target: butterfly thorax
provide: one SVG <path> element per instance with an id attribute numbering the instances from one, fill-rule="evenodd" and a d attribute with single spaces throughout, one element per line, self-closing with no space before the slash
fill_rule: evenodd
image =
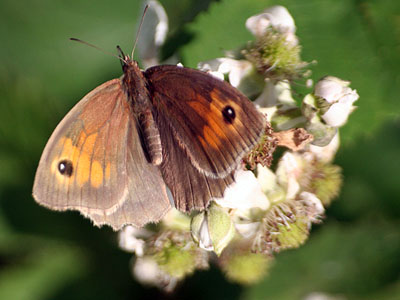
<path id="1" fill-rule="evenodd" d="M 131 60 L 127 60 L 123 66 L 123 70 L 124 74 L 122 80 L 124 90 L 128 97 L 128 100 L 135 106 L 136 110 L 145 110 L 149 107 L 151 107 L 151 103 L 149 101 L 149 94 L 148 90 L 146 86 L 146 80 L 141 71 L 136 61 Z"/>
<path id="2" fill-rule="evenodd" d="M 147 81 L 139 67 L 137 62 L 126 57 L 123 67 L 124 74 L 122 78 L 122 82 L 123 88 L 127 96 L 127 99 L 133 110 L 133 112 L 137 120 L 137 125 L 144 144 L 145 151 L 150 162 L 155 165 L 161 164 L 162 160 L 162 149 L 159 131 L 156 125 L 152 111 L 152 106 L 149 91 L 147 87 Z"/>

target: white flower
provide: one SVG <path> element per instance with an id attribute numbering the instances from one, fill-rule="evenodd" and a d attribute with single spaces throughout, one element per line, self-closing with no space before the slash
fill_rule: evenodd
<path id="1" fill-rule="evenodd" d="M 257 209 L 266 210 L 270 207 L 270 202 L 263 190 L 262 183 L 265 183 L 266 176 L 262 176 L 262 182 L 259 177 L 256 178 L 253 172 L 238 169 L 235 173 L 235 182 L 232 184 L 225 190 L 223 198 L 213 199 L 217 204 L 223 207 L 233 209 L 230 214 L 235 227 L 239 234 L 246 238 L 253 236 L 256 232 L 260 224 L 254 214 L 257 213 Z"/>
<path id="2" fill-rule="evenodd" d="M 240 84 L 242 80 L 252 72 L 254 67 L 249 61 L 245 60 L 237 60 L 230 58 L 216 58 L 216 59 L 204 62 L 198 63 L 198 69 L 208 72 L 218 78 L 222 80 L 224 79 L 224 74 L 228 74 L 229 81 L 231 85 L 237 88 Z"/>
<path id="3" fill-rule="evenodd" d="M 330 103 L 333 103 L 337 101 L 337 99 L 341 98 L 343 94 L 349 90 L 352 90 L 347 86 L 351 83 L 332 76 L 327 76 L 318 81 L 315 86 L 314 95 L 324 99 Z"/>
<path id="4" fill-rule="evenodd" d="M 158 57 L 158 51 L 161 46 L 164 42 L 166 38 L 168 30 L 168 18 L 166 13 L 162 5 L 157 1 L 153 0 L 149 0 L 144 3 L 149 5 L 145 16 L 143 22 L 137 47 L 144 66 L 146 68 L 159 64 Z"/>
<path id="5" fill-rule="evenodd" d="M 285 198 L 288 200 L 294 199 L 296 195 L 300 189 L 300 185 L 298 180 L 301 175 L 303 171 L 303 160 L 301 156 L 291 152 L 286 151 L 278 163 L 278 167 L 276 171 L 277 181 L 279 185 L 283 188 L 286 194 Z"/>
<path id="6" fill-rule="evenodd" d="M 127 252 L 131 252 L 135 253 L 138 257 L 143 256 L 144 252 L 145 241 L 143 238 L 149 237 L 152 233 L 143 228 L 136 228 L 132 226 L 128 225 L 123 228 L 119 233 L 118 238 L 119 247 Z"/>
<path id="7" fill-rule="evenodd" d="M 347 81 L 342 80 L 338 78 L 329 76 L 324 78 L 317 83 L 315 87 L 314 95 L 323 99 L 330 105 L 329 109 L 321 116 L 325 123 L 333 127 L 339 127 L 345 124 L 347 120 L 349 115 L 355 108 L 353 104 L 359 97 L 356 91 L 348 87 L 350 83 Z"/>
<path id="8" fill-rule="evenodd" d="M 260 184 L 253 172 L 249 171 L 241 170 L 237 170 L 235 173 L 235 182 L 226 188 L 223 198 L 213 199 L 216 203 L 223 207 L 238 209 L 243 210 L 259 207 L 258 208 L 264 210 L 268 209 L 270 205 L 269 201 L 267 197 L 263 192 Z"/>
<path id="9" fill-rule="evenodd" d="M 134 262 L 133 272 L 135 276 L 141 283 L 148 284 L 154 284 L 155 281 L 158 280 L 160 270 L 156 261 L 149 257 L 142 257 L 144 258 L 140 258 L 136 259 L 135 264 Z"/>
<path id="10" fill-rule="evenodd" d="M 286 8 L 282 6 L 273 6 L 262 13 L 251 17 L 247 19 L 246 24 L 247 29 L 254 35 L 257 37 L 260 37 L 264 35 L 270 26 L 277 30 L 286 35 L 286 40 L 294 45 L 298 45 L 298 40 L 295 34 L 296 28 L 294 20 Z"/>
<path id="11" fill-rule="evenodd" d="M 354 110 L 355 107 L 351 104 L 356 100 L 352 100 L 347 97 L 346 98 L 348 99 L 343 99 L 339 102 L 332 105 L 326 113 L 322 115 L 322 119 L 329 125 L 333 127 L 338 127 L 343 126 L 346 122 L 350 113 Z"/>

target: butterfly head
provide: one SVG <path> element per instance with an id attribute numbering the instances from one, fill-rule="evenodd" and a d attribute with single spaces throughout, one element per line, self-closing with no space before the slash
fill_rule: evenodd
<path id="1" fill-rule="evenodd" d="M 124 53 L 120 47 L 121 46 L 117 46 L 117 49 L 119 53 L 119 57 L 121 62 L 121 64 L 124 74 L 126 74 L 129 69 L 141 70 L 140 69 L 137 62 L 138 61 L 133 60 L 129 55 L 124 54 Z"/>

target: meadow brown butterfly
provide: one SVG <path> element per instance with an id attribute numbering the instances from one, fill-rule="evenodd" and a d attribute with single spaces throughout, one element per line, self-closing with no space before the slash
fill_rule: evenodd
<path id="1" fill-rule="evenodd" d="M 160 65 L 141 71 L 136 61 L 121 52 L 123 74 L 122 78 L 111 80 L 97 87 L 76 104 L 58 125 L 47 143 L 40 160 L 33 187 L 33 196 L 38 203 L 55 210 L 77 210 L 90 219 L 98 226 L 106 224 L 117 230 L 127 224 L 140 227 L 149 222 L 158 222 L 172 206 L 167 195 L 166 186 L 170 189 L 177 209 L 184 212 L 205 209 L 212 198 L 222 197 L 226 187 L 234 181 L 233 174 L 244 155 L 256 145 L 264 131 L 265 118 L 246 97 L 226 82 L 198 70 L 172 65 Z"/>

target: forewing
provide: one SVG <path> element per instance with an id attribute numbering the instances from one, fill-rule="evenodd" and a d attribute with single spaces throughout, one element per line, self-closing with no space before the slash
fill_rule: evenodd
<path id="1" fill-rule="evenodd" d="M 145 76 L 148 81 L 154 107 L 157 114 L 165 116 L 166 123 L 168 123 L 176 140 L 176 144 L 183 148 L 191 163 L 196 169 L 210 177 L 224 178 L 233 171 L 246 153 L 256 145 L 262 135 L 265 125 L 265 118 L 244 95 L 227 83 L 201 71 L 174 66 L 156 66 L 145 71 Z M 165 124 L 158 123 L 159 127 Z"/>
<path id="2" fill-rule="evenodd" d="M 34 199 L 41 204 L 55 210 L 77 210 L 94 221 L 96 225 L 108 224 L 117 230 L 126 224 L 141 226 L 148 222 L 158 221 L 170 207 L 162 178 L 158 169 L 147 162 L 138 133 L 136 122 L 118 78 L 102 84 L 83 98 L 66 116 L 57 127 L 48 142 L 42 155 L 36 175 L 33 190 Z M 61 162 L 65 168 L 63 174 L 59 171 Z"/>

